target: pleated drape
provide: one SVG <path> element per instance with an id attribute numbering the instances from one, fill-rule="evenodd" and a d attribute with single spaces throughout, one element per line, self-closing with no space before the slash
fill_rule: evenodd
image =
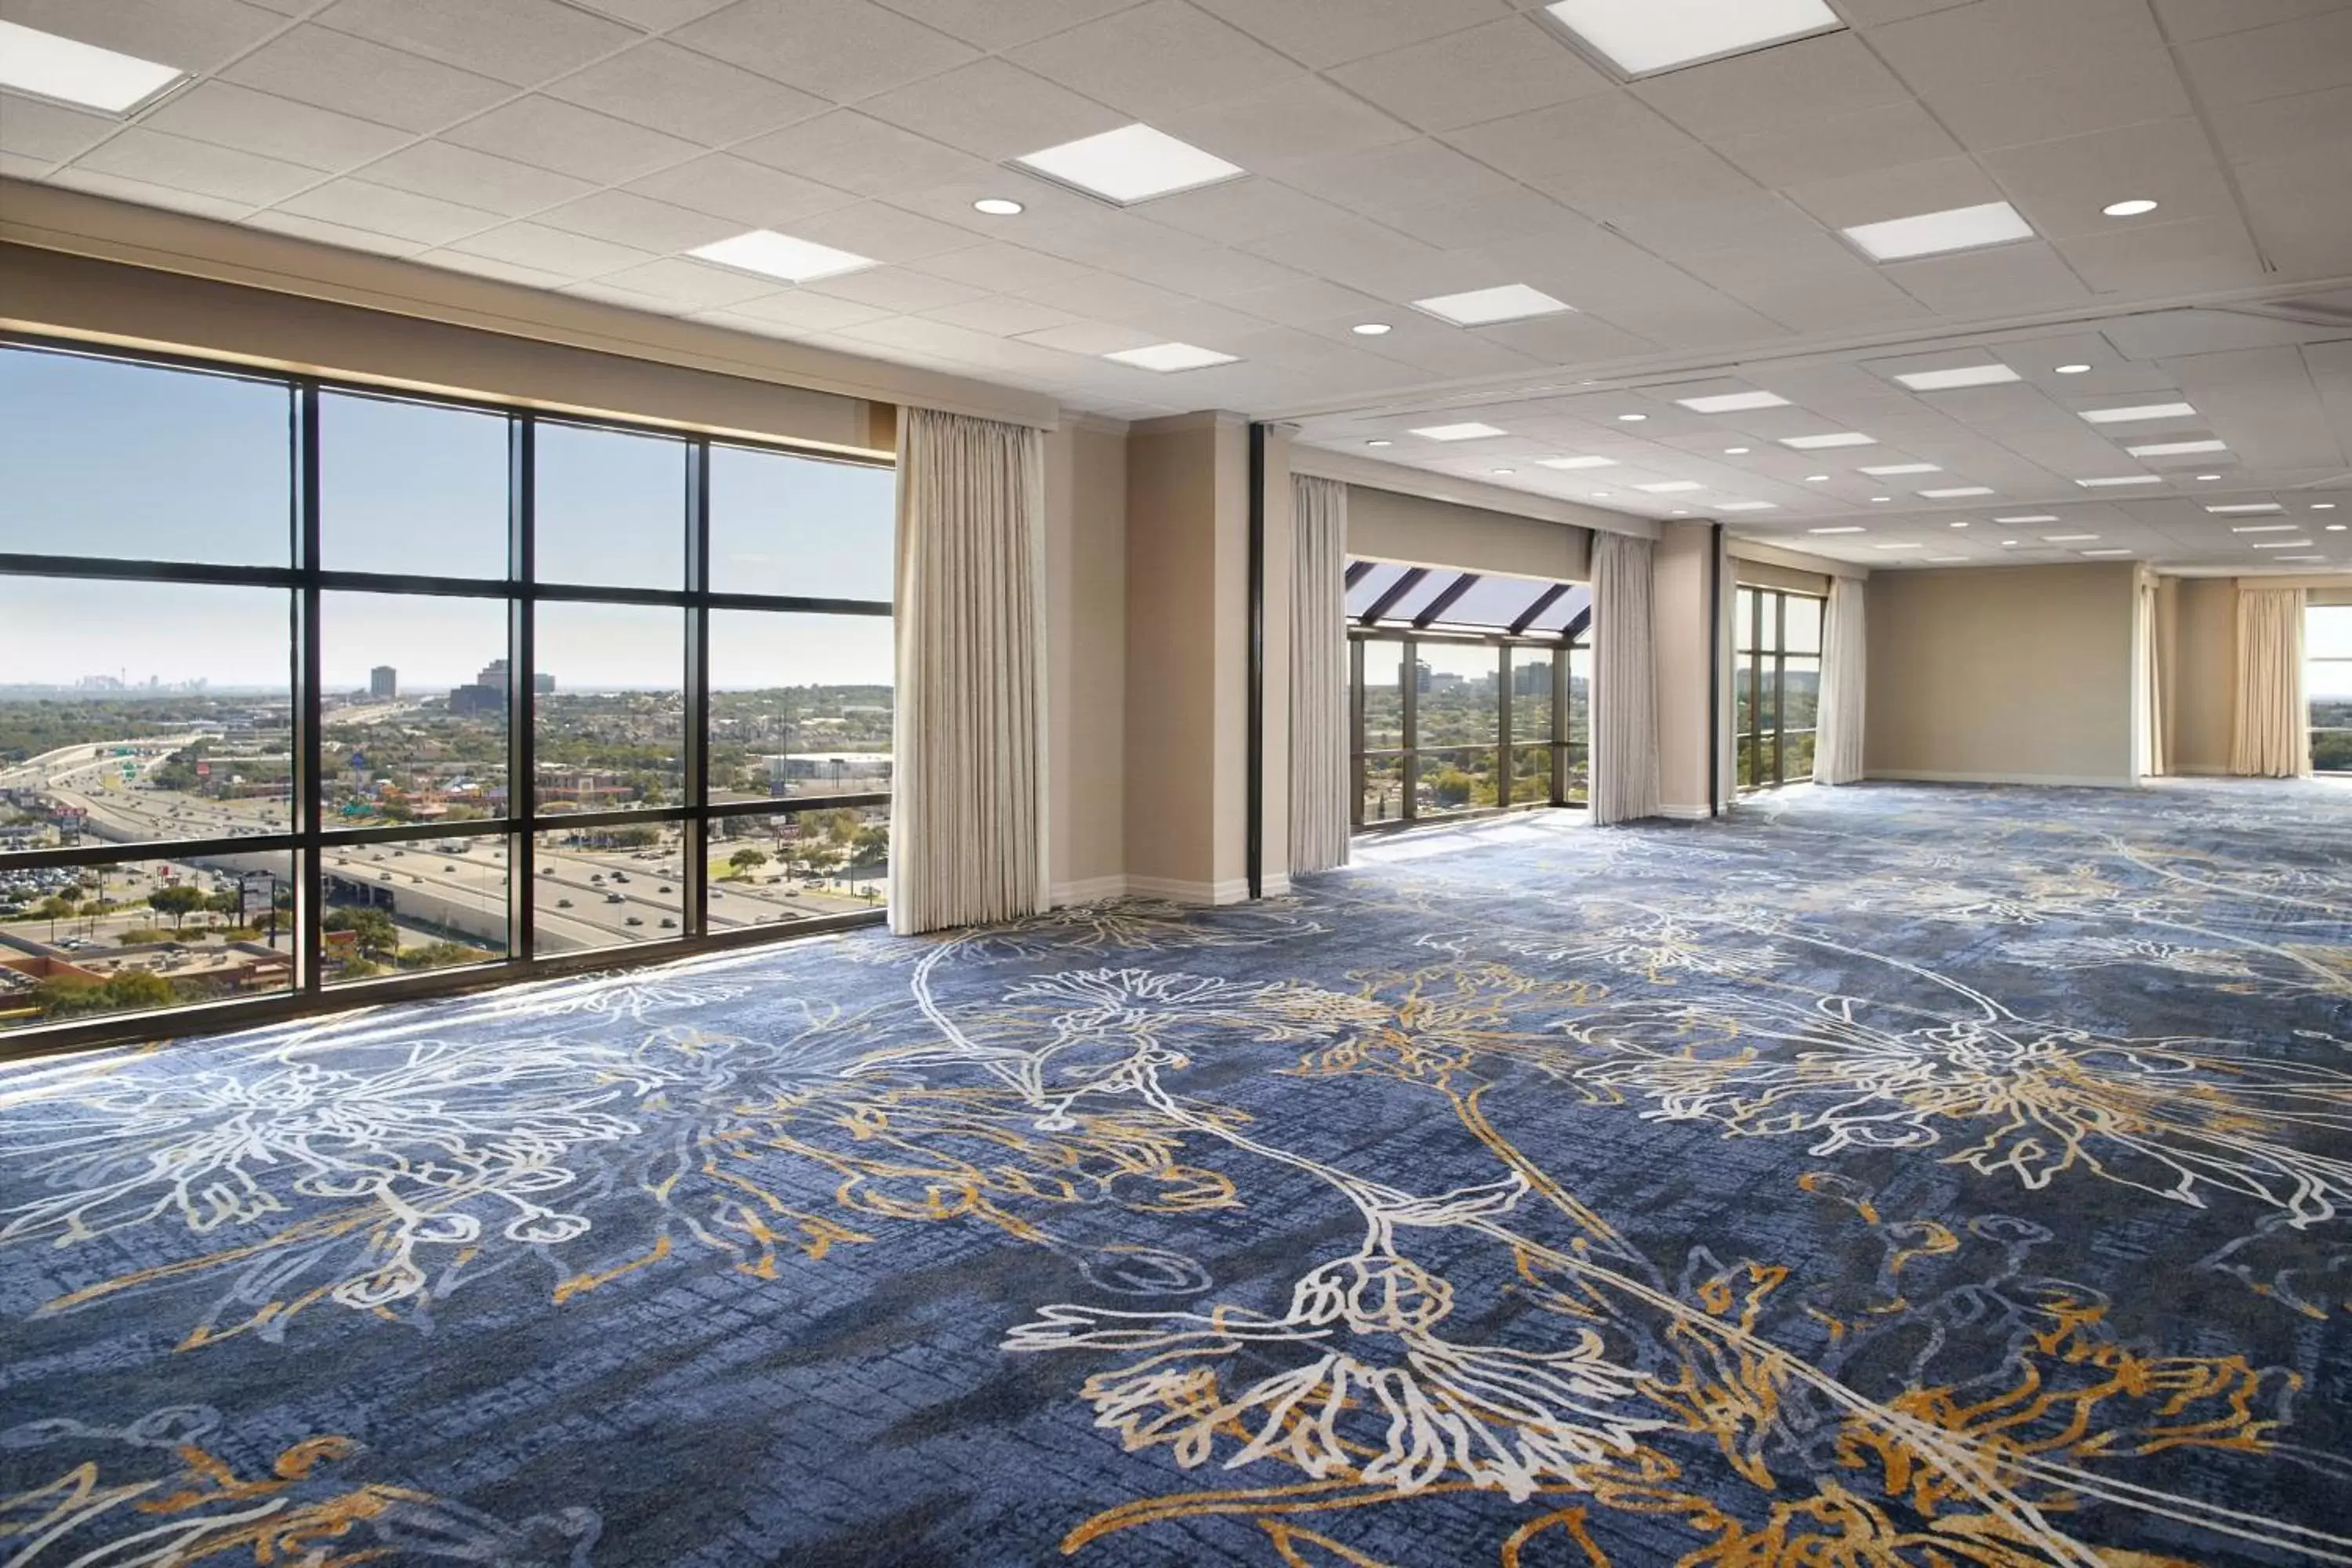
<path id="1" fill-rule="evenodd" d="M 1861 579 L 1832 577 L 1825 611 L 1822 660 L 1813 776 L 1815 784 L 1835 785 L 1860 782 L 1864 776 L 1864 719 L 1866 704 L 1866 633 L 1864 585 Z"/>
<path id="2" fill-rule="evenodd" d="M 2137 766 L 2142 776 L 2161 776 L 2167 772 L 2168 759 L 2165 744 L 2161 658 L 2158 643 L 2158 590 L 2153 583 L 2142 584 L 2139 593 L 2136 639 L 2142 665 L 2142 723 L 2145 734 Z"/>
<path id="3" fill-rule="evenodd" d="M 1349 833 L 1345 593 L 1348 489 L 1343 483 L 1321 478 L 1292 477 L 1294 542 L 1291 622 L 1289 868 L 1294 875 L 1344 866 L 1348 861 Z"/>
<path id="4" fill-rule="evenodd" d="M 2282 777 L 2304 776 L 2311 773 L 2304 646 L 2306 593 L 2300 588 L 2240 588 L 2237 596 L 2237 684 L 2231 772 L 2242 775 Z"/>
<path id="5" fill-rule="evenodd" d="M 1594 689 L 1591 699 L 1592 771 L 1590 795 L 1592 822 L 1609 824 L 1655 816 L 1660 806 L 1653 621 L 1653 546 L 1650 541 L 1599 531 L 1593 536 L 1591 560 Z"/>
<path id="6" fill-rule="evenodd" d="M 1043 597 L 1044 439 L 1034 429 L 956 415 L 908 408 L 902 413 L 898 494 L 897 606 L 898 678 L 889 911 L 892 929 L 903 934 L 1031 914 L 1045 908 L 1045 622 Z"/>

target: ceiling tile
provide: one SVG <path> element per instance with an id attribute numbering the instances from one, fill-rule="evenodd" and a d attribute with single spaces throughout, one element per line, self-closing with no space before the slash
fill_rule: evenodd
<path id="1" fill-rule="evenodd" d="M 1979 4 L 1938 12 L 1872 30 L 1869 41 L 1882 58 L 1915 89 L 1931 96 L 1962 83 L 1990 78 L 2022 78 L 2047 74 L 2060 65 L 2076 61 L 2086 65 L 2164 45 L 2145 0 L 1979 0 Z"/>
<path id="2" fill-rule="evenodd" d="M 255 212 L 243 221 L 248 226 L 345 248 L 398 257 L 410 257 L 425 248 L 422 243 L 304 216 L 276 209 Z"/>
<path id="3" fill-rule="evenodd" d="M 2232 215 L 2193 221 L 2120 227 L 2110 233 L 2059 241 L 2058 248 L 2077 273 L 2096 290 L 2143 293 L 2185 293 L 2195 289 L 2243 287 L 2263 281 L 2263 264 L 2242 224 Z"/>
<path id="4" fill-rule="evenodd" d="M 2223 156 L 2235 162 L 2293 155 L 2315 148 L 2335 146 L 2347 162 L 2352 162 L 2352 86 L 2217 109 L 2210 116 Z"/>
<path id="5" fill-rule="evenodd" d="M 731 221 L 742 228 L 765 227 L 782 229 L 806 215 L 856 203 L 856 195 L 725 153 L 712 153 L 642 177 L 628 184 L 630 192 Z"/>
<path id="6" fill-rule="evenodd" d="M 1882 269 L 1885 277 L 1937 312 L 1962 317 L 2070 306 L 2088 300 L 2088 292 L 2052 246 L 2037 241 L 1953 255 L 1889 264 Z"/>
<path id="7" fill-rule="evenodd" d="M 1577 54 L 1557 32 L 1527 16 L 1516 16 L 1336 68 L 1331 79 L 1380 108 L 1426 131 L 1446 131 L 1554 105 L 1611 88 L 1612 80 Z"/>
<path id="8" fill-rule="evenodd" d="M 984 296 L 924 311 L 924 315 L 961 328 L 1003 336 L 1012 336 L 1078 323 L 1078 319 L 1071 313 L 1045 303 L 1000 296 Z"/>
<path id="9" fill-rule="evenodd" d="M 2157 11 L 2168 35 L 2177 43 L 2184 43 L 2269 26 L 2343 8 L 2347 0 L 2155 0 Z"/>
<path id="10" fill-rule="evenodd" d="M 1322 68 L 1402 47 L 1510 14 L 1505 0 L 1199 0 L 1203 7 L 1311 68 Z"/>
<path id="11" fill-rule="evenodd" d="M 198 73 L 213 71 L 286 26 L 285 16 L 237 0 L 7 0 L 4 13 L 8 21 Z"/>
<path id="12" fill-rule="evenodd" d="M 544 169 L 447 142 L 428 141 L 415 144 L 371 164 L 360 174 L 368 181 L 494 213 L 520 216 L 588 194 L 592 184 Z"/>
<path id="13" fill-rule="evenodd" d="M 548 96 L 708 146 L 724 145 L 824 111 L 827 106 L 823 100 L 662 40 L 646 42 L 546 87 Z"/>
<path id="14" fill-rule="evenodd" d="M 1150 222 L 1228 245 L 1243 245 L 1273 235 L 1351 216 L 1339 208 L 1271 180 L 1254 178 L 1228 182 L 1215 186 L 1156 200 L 1146 208 Z"/>
<path id="15" fill-rule="evenodd" d="M 167 100 L 141 120 L 146 127 L 322 170 L 341 171 L 388 153 L 411 140 L 411 132 L 217 80 L 205 80 Z"/>
<path id="16" fill-rule="evenodd" d="M 2103 216 L 2102 206 L 2126 198 L 2152 198 L 2160 204 L 2154 224 L 2235 216 L 2235 203 L 2199 121 L 2186 118 L 1984 153 L 1979 161 L 1996 177 L 2010 199 L 2041 235 L 2057 238 L 2115 233 L 2121 227 L 2153 227 L 2150 217 L 2119 220 Z"/>
<path id="17" fill-rule="evenodd" d="M 872 308 L 877 312 L 915 313 L 963 303 L 987 297 L 982 289 L 900 267 L 887 267 L 819 280 L 806 287 L 807 290 Z"/>
<path id="18" fill-rule="evenodd" d="M 653 32 L 662 32 L 699 18 L 732 4 L 734 0 L 573 0 L 577 3 L 628 24 Z"/>
<path id="19" fill-rule="evenodd" d="M 883 0 L 889 9 L 986 50 L 1007 49 L 1132 5 L 1136 0 Z"/>
<path id="20" fill-rule="evenodd" d="M 1051 286 L 1014 291 L 1024 298 L 1036 299 L 1088 318 L 1113 320 L 1139 315 L 1156 309 L 1171 309 L 1188 303 L 1184 297 L 1151 285 L 1108 272 L 1097 272 L 1091 275 L 1062 280 Z"/>
<path id="21" fill-rule="evenodd" d="M 796 237 L 886 262 L 905 262 L 982 242 L 968 232 L 875 201 L 810 215 L 795 221 L 791 231 Z"/>
<path id="22" fill-rule="evenodd" d="M 508 224 L 457 240 L 446 248 L 465 255 L 483 257 L 562 275 L 570 279 L 593 277 L 651 259 L 646 251 L 528 222 Z"/>
<path id="23" fill-rule="evenodd" d="M 1778 194 L 1756 191 L 1719 200 L 1655 207 L 1625 216 L 1617 226 L 1637 243 L 1671 258 L 1696 252 L 1749 246 L 1798 243 L 1822 234 L 1822 226 L 1811 216 Z"/>
<path id="24" fill-rule="evenodd" d="M 500 215 L 347 176 L 326 183 L 278 204 L 278 210 L 431 245 L 440 245 L 500 222 Z"/>
<path id="25" fill-rule="evenodd" d="M 677 258 L 666 258 L 604 274 L 596 279 L 601 284 L 657 298 L 673 305 L 698 310 L 732 308 L 776 291 L 775 280 Z"/>
<path id="26" fill-rule="evenodd" d="M 698 212 L 624 191 L 608 189 L 536 214 L 536 220 L 550 226 L 659 254 L 679 253 L 739 233 L 746 226 L 734 220 Z"/>
<path id="27" fill-rule="evenodd" d="M 1412 138 L 1413 129 L 1318 77 L 1304 77 L 1248 95 L 1170 116 L 1161 129 L 1243 167 L 1261 173 Z M 1180 196 L 1160 199 L 1154 207 L 1188 199 Z"/>
<path id="28" fill-rule="evenodd" d="M 529 95 L 444 132 L 446 141 L 531 163 L 599 184 L 623 183 L 695 156 L 702 149 L 682 139 L 542 96 Z"/>
<path id="29" fill-rule="evenodd" d="M 2193 109 L 2169 50 L 2147 47 L 2089 58 L 2050 62 L 2053 68 L 2038 73 L 1980 77 L 1937 87 L 1924 96 L 1927 104 L 1962 143 L 1977 151 L 2011 147 L 2189 114 Z"/>
<path id="30" fill-rule="evenodd" d="M 1501 172 L 1551 195 L 1588 216 L 1613 218 L 1654 207 L 1732 198 L 1755 192 L 1754 182 L 1625 91 L 1616 89 L 1548 109 L 1447 133 L 1444 140 Z"/>
<path id="31" fill-rule="evenodd" d="M 944 71 L 974 58 L 971 47 L 867 0 L 740 0 L 739 4 L 677 29 L 669 36 L 678 43 L 836 102 L 852 101 Z"/>
<path id="32" fill-rule="evenodd" d="M 1963 155 L 1790 187 L 1786 195 L 1825 224 L 1838 228 L 2006 200 L 2001 189 L 1975 160 Z"/>
<path id="33" fill-rule="evenodd" d="M 1170 237 L 1175 242 L 1157 249 L 1140 251 L 1118 264 L 1117 270 L 1194 298 L 1232 303 L 1236 295 L 1303 281 L 1303 274 L 1267 259 L 1235 249 L 1201 247 L 1191 236 Z"/>
<path id="34" fill-rule="evenodd" d="M 1711 142 L 1777 130 L 1906 100 L 1910 94 L 1855 34 L 1844 32 L 1804 39 L 1646 79 L 1632 85 L 1633 93 L 1693 135 Z"/>
<path id="35" fill-rule="evenodd" d="M 567 275 L 491 258 L 447 250 L 434 250 L 420 253 L 412 258 L 421 264 L 521 287 L 569 292 Z M 625 303 L 638 304 L 634 296 Z"/>
<path id="36" fill-rule="evenodd" d="M 89 113 L 58 105 L 11 94 L 0 96 L 0 150 L 48 163 L 62 162 L 88 149 L 120 128 L 121 122 L 110 117 Z"/>
<path id="37" fill-rule="evenodd" d="M 634 29 L 551 0 L 503 0 L 488 7 L 468 0 L 336 0 L 315 18 L 329 27 L 519 86 L 530 86 L 576 69 L 604 54 L 624 47 L 639 36 Z"/>
<path id="38" fill-rule="evenodd" d="M 253 203 L 204 195 L 194 191 L 105 174 L 70 164 L 49 174 L 46 183 L 137 204 L 232 221 L 241 218 L 252 211 Z"/>
<path id="39" fill-rule="evenodd" d="M 1093 269 L 1084 265 L 1004 242 L 985 242 L 968 248 L 929 257 L 910 265 L 912 269 L 990 291 L 1046 288 L 1066 279 L 1088 276 Z"/>
<path id="40" fill-rule="evenodd" d="M 860 112 L 985 159 L 1003 160 L 1119 127 L 1128 117 L 1004 61 L 988 58 L 861 102 Z"/>
<path id="41" fill-rule="evenodd" d="M 2184 46 L 2179 51 L 2186 69 L 2208 106 L 2242 103 L 2352 84 L 2352 9 L 2348 7 Z"/>
<path id="42" fill-rule="evenodd" d="M 1717 142 L 1715 149 L 1728 162 L 1762 184 L 1779 188 L 1829 180 L 1958 154 L 1962 151 L 1942 126 L 1913 100 L 1905 100 Z"/>
<path id="43" fill-rule="evenodd" d="M 735 146 L 730 151 L 736 155 L 841 189 L 869 195 L 925 189 L 954 180 L 985 174 L 991 163 L 856 111 L 837 110 Z"/>
<path id="44" fill-rule="evenodd" d="M 1421 138 L 1294 167 L 1285 172 L 1285 183 L 1348 210 L 1372 216 L 1446 201 L 1488 196 L 1526 196 L 1523 187 L 1474 160 L 1433 140 Z"/>
<path id="45" fill-rule="evenodd" d="M 1149 0 L 1143 5 L 1088 22 L 1019 49 L 1014 56 L 1027 68 L 1134 118 L 1153 121 L 1196 106 L 1246 96 L 1297 76 L 1292 61 L 1181 0 Z"/>
<path id="46" fill-rule="evenodd" d="M 1068 326 L 1053 328 L 1023 335 L 1021 341 L 1069 353 L 1093 356 L 1146 345 L 1157 341 L 1148 332 L 1129 326 L 1107 323 L 1084 322 Z"/>
<path id="47" fill-rule="evenodd" d="M 829 331 L 882 318 L 893 311 L 857 302 L 795 289 L 748 300 L 730 308 L 732 313 L 804 331 Z"/>
<path id="48" fill-rule="evenodd" d="M 401 50 L 307 24 L 278 37 L 225 70 L 222 79 L 417 132 L 429 132 L 481 110 L 510 95 L 512 89 L 488 77 L 430 61 Z"/>
<path id="49" fill-rule="evenodd" d="M 320 179 L 318 171 L 286 162 L 132 126 L 76 161 L 75 166 L 90 173 L 136 180 L 202 195 L 255 205 L 271 204 Z"/>

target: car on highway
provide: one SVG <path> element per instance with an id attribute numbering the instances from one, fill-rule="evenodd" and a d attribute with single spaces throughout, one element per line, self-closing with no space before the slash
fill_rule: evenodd
<path id="1" fill-rule="evenodd" d="M 557 909 L 569 909 L 573 907 L 573 901 L 568 898 L 563 898 L 557 900 Z"/>
<path id="2" fill-rule="evenodd" d="M 387 871 L 379 873 L 379 882 L 391 882 L 394 880 L 394 873 Z"/>
<path id="3" fill-rule="evenodd" d="M 658 922 L 660 929 L 668 930 L 677 929 L 677 922 L 675 918 L 665 916 Z"/>
<path id="4" fill-rule="evenodd" d="M 663 884 L 658 887 L 658 891 L 663 894 L 667 894 L 672 893 L 674 889 L 670 884 Z"/>
<path id="5" fill-rule="evenodd" d="M 625 925 L 630 927 L 641 927 L 646 923 L 641 916 L 630 915 L 625 921 Z"/>
<path id="6" fill-rule="evenodd" d="M 614 871 L 612 875 L 612 881 L 618 883 L 627 883 L 630 879 L 629 876 L 625 872 Z"/>
<path id="7" fill-rule="evenodd" d="M 614 905 L 622 904 L 626 901 L 625 895 L 617 892 L 606 894 L 605 903 Z"/>

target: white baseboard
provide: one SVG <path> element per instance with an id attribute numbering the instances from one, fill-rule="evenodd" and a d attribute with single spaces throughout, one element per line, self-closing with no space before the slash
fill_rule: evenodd
<path id="1" fill-rule="evenodd" d="M 2005 784 L 2074 787 L 2138 788 L 2143 781 L 2130 775 L 2062 775 L 1910 770 L 1871 769 L 1866 776 L 1872 781 L 1920 782 L 1979 784 Z"/>
<path id="2" fill-rule="evenodd" d="M 1226 905 L 1248 900 L 1248 885 L 1245 877 L 1212 882 L 1131 876 L 1125 879 L 1128 896 L 1162 899 L 1173 902 L 1207 906 Z"/>
<path id="3" fill-rule="evenodd" d="M 1658 816 L 1679 821 L 1706 821 L 1714 815 L 1706 805 L 1661 805 L 1654 815 Z"/>
<path id="4" fill-rule="evenodd" d="M 2230 776 L 2230 771 L 2225 764 L 2176 764 L 2168 770 L 2170 774 L 2183 776 Z"/>
<path id="5" fill-rule="evenodd" d="M 1127 890 L 1127 879 L 1122 875 L 1116 874 L 1055 885 L 1050 890 L 1051 907 L 1057 908 L 1077 906 L 1115 900 L 1124 896 Z"/>

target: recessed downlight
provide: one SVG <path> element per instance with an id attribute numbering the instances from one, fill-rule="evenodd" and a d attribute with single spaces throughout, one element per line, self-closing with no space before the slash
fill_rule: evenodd
<path id="1" fill-rule="evenodd" d="M 1468 326 L 1490 325 L 1570 311 L 1575 308 L 1531 287 L 1516 283 L 1411 301 L 1414 308 L 1456 325 Z"/>
<path id="2" fill-rule="evenodd" d="M 1831 476 L 1824 474 L 1805 475 L 1804 482 L 1811 483 L 1817 483 L 1827 482 Z"/>
<path id="3" fill-rule="evenodd" d="M 1386 438 L 1374 438 L 1366 440 L 1365 445 L 1369 447 L 1377 448 L 1387 447 L 1393 445 L 1392 440 Z"/>
<path id="4" fill-rule="evenodd" d="M 1869 498 L 1874 504 L 1880 504 L 1891 502 L 1893 498 L 1885 494 Z"/>
<path id="5" fill-rule="evenodd" d="M 1367 336 L 1377 336 L 1388 334 L 1392 331 L 1391 324 L 1384 322 L 1369 321 L 1354 324 L 1350 330 L 1354 334 Z"/>
<path id="6" fill-rule="evenodd" d="M 858 271 L 879 265 L 875 259 L 764 229 L 759 229 L 693 248 L 686 254 L 735 269 L 798 283 Z"/>
<path id="7" fill-rule="evenodd" d="M 987 197 L 976 200 L 971 204 L 974 210 L 986 216 L 1019 216 L 1026 210 L 1023 203 L 1007 198 Z"/>
<path id="8" fill-rule="evenodd" d="M 1017 157 L 1014 162 L 1034 172 L 1121 206 L 1242 176 L 1244 169 L 1142 123 L 1132 124 Z"/>
<path id="9" fill-rule="evenodd" d="M 1886 261 L 1984 247 L 2033 237 L 2035 231 L 2010 203 L 1997 202 L 1844 227 L 1843 234 L 1874 261 Z"/>
<path id="10" fill-rule="evenodd" d="M 2226 443 L 2218 439 L 2201 439 L 2126 447 L 2126 455 L 2142 458 L 2182 456 L 2215 453 L 2228 450 Z"/>
<path id="11" fill-rule="evenodd" d="M 1749 455 L 1752 449 L 1747 447 L 1732 447 L 1724 449 L 1724 455 L 1734 456 L 1739 456 Z"/>
<path id="12" fill-rule="evenodd" d="M 2212 482 L 2217 481 L 2222 477 L 2217 473 L 2195 475 L 2196 479 L 2200 482 Z"/>
<path id="13" fill-rule="evenodd" d="M 2279 513 L 2284 510 L 2281 503 L 2271 501 L 2237 503 L 2208 504 L 2204 508 L 2209 513 L 2219 515 L 2246 515 Z"/>
<path id="14" fill-rule="evenodd" d="M 1894 552 L 1913 551 L 1926 549 L 1923 543 L 1904 542 L 1876 544 L 1874 548 L 1882 551 Z"/>
<path id="15" fill-rule="evenodd" d="M 2296 531 L 2301 525 L 2291 523 L 2271 523 L 2267 524 L 2234 525 L 2230 531 L 2239 534 L 2251 534 Z"/>
<path id="16" fill-rule="evenodd" d="M 1867 531 L 1864 527 L 1852 525 L 1843 525 L 1809 528 L 1808 531 L 1814 534 L 1829 535 L 1863 533 Z"/>
<path id="17" fill-rule="evenodd" d="M 1974 486 L 1963 486 L 1922 489 L 1916 492 L 1923 499 L 1939 500 L 1957 499 L 1993 494 L 1992 487 Z"/>
<path id="18" fill-rule="evenodd" d="M 1410 433 L 1426 439 L 1441 442 L 1449 442 L 1500 437 L 1506 434 L 1502 429 L 1482 422 L 1461 422 L 1411 429 Z"/>
<path id="19" fill-rule="evenodd" d="M 2064 375 L 2071 375 L 2089 373 L 2093 368 L 2090 364 L 2076 363 L 2054 366 L 2054 374 Z"/>
<path id="20" fill-rule="evenodd" d="M 110 113 L 127 114 L 185 79 L 187 73 L 179 68 L 10 22 L 0 21 L 0 87 Z"/>
<path id="21" fill-rule="evenodd" d="M 2079 553 L 2087 558 L 2126 557 L 2133 553 L 2129 548 L 2109 548 L 2084 551 Z"/>
<path id="22" fill-rule="evenodd" d="M 1617 466 L 1616 460 L 1599 456 L 1571 456 L 1537 459 L 1538 466 L 1563 470 L 1579 470 Z"/>
<path id="23" fill-rule="evenodd" d="M 2329 510 L 2336 509 L 2336 502 L 2317 502 L 2311 505 L 2309 510 Z"/>
<path id="24" fill-rule="evenodd" d="M 1717 510 L 1727 512 L 1738 512 L 1777 509 L 1776 503 L 1750 500 L 1723 502 Z"/>
<path id="25" fill-rule="evenodd" d="M 2309 548 L 2312 542 L 2308 538 L 2288 541 L 2267 541 L 2250 542 L 2249 548 L 2260 550 L 2283 549 L 2299 549 Z"/>
<path id="26" fill-rule="evenodd" d="M 1620 422 L 1643 422 L 1649 417 L 1646 414 L 1637 413 L 1626 413 L 1616 416 Z"/>
<path id="27" fill-rule="evenodd" d="M 2109 204 L 2102 208 L 2103 215 L 2112 217 L 2128 217 L 2141 216 L 2156 210 L 2159 204 L 2155 200 L 2144 198 L 2130 198 Z"/>
<path id="28" fill-rule="evenodd" d="M 1970 526 L 1969 521 L 1964 520 L 1951 521 L 1948 526 L 1954 529 L 1965 529 Z"/>
<path id="29" fill-rule="evenodd" d="M 1236 363 L 1238 356 L 1183 342 L 1170 342 L 1106 353 L 1102 357 L 1114 362 L 1158 373 L 1166 374 Z"/>
<path id="30" fill-rule="evenodd" d="M 1888 477 L 1938 472 L 1942 471 L 1939 466 L 1932 463 L 1915 462 L 1902 464 L 1864 466 L 1857 468 L 1857 472 L 1869 477 Z"/>
<path id="31" fill-rule="evenodd" d="M 1780 444 L 1797 450 L 1811 450 L 1873 445 L 1876 444 L 1875 438 L 1859 432 L 1846 431 L 1780 438 Z"/>
<path id="32" fill-rule="evenodd" d="M 2019 374 L 2006 363 L 1992 363 L 1895 374 L 1894 380 L 1913 391 L 1932 391 L 1966 388 L 2018 382 L 2021 379 Z"/>
<path id="33" fill-rule="evenodd" d="M 2076 533 L 2073 534 L 2042 536 L 2044 542 L 2051 543 L 2063 543 L 2094 542 L 2099 539 L 2100 535 L 2094 533 Z"/>
<path id="34" fill-rule="evenodd" d="M 2023 525 L 2054 523 L 2062 521 L 2057 514 L 2016 514 L 1998 516 L 1993 519 L 1995 522 L 2010 525 Z"/>
<path id="35" fill-rule="evenodd" d="M 2115 488 L 2162 483 L 2162 477 L 2154 475 L 2126 475 L 2079 479 L 2074 481 L 2080 488 Z"/>
<path id="36" fill-rule="evenodd" d="M 1498 467 L 1488 469 L 1489 475 L 1499 476 L 1506 476 L 1514 475 L 1517 471 L 1514 468 L 1507 467 Z"/>

